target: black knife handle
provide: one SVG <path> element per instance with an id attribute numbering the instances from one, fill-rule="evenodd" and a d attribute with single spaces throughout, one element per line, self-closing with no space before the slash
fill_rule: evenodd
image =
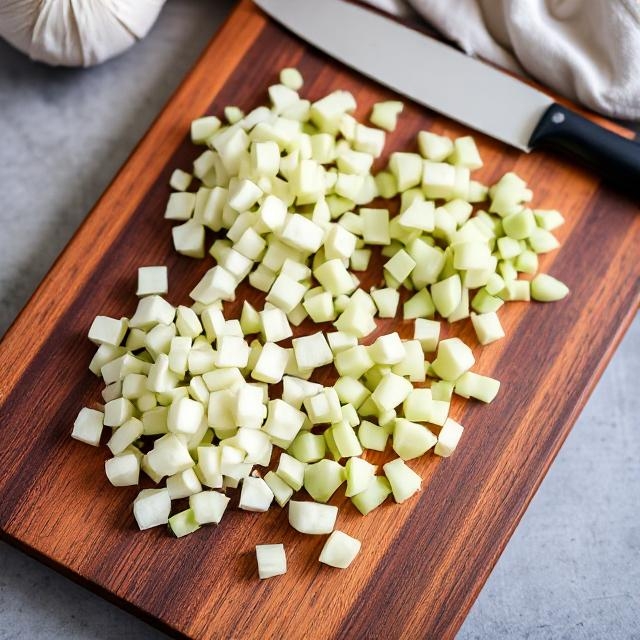
<path id="1" fill-rule="evenodd" d="M 528 144 L 533 148 L 545 147 L 571 155 L 597 172 L 604 178 L 636 196 L 640 195 L 640 144 L 611 132 L 595 124 L 577 113 L 554 102 L 546 111 L 536 127 Z"/>

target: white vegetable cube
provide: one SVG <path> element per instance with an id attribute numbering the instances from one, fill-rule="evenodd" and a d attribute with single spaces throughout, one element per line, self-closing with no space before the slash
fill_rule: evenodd
<path id="1" fill-rule="evenodd" d="M 408 460 L 421 456 L 434 446 L 437 442 L 437 438 L 428 428 L 404 418 L 400 418 L 395 420 L 393 435 L 393 450 L 404 460 Z"/>
<path id="2" fill-rule="evenodd" d="M 369 354 L 374 363 L 380 365 L 392 365 L 401 361 L 405 356 L 405 348 L 397 332 L 378 337 L 374 343 L 368 347 Z"/>
<path id="3" fill-rule="evenodd" d="M 485 269 L 490 265 L 491 259 L 491 251 L 488 245 L 484 242 L 469 241 L 455 244 L 453 250 L 454 259 L 453 264 L 454 268 L 459 270 L 480 269 Z"/>
<path id="4" fill-rule="evenodd" d="M 156 362 L 150 366 L 147 381 L 148 390 L 157 393 L 162 393 L 170 391 L 176 387 L 177 383 L 177 375 L 173 372 L 169 370 L 169 358 L 165 353 L 160 353 L 157 357 Z"/>
<path id="5" fill-rule="evenodd" d="M 329 364 L 333 361 L 333 354 L 322 332 L 318 332 L 314 334 L 293 339 L 292 344 L 297 364 L 300 370 L 317 368 Z"/>
<path id="6" fill-rule="evenodd" d="M 454 148 L 449 160 L 452 164 L 464 167 L 473 170 L 483 167 L 483 163 L 473 137 L 468 136 L 457 138 L 454 142 Z"/>
<path id="7" fill-rule="evenodd" d="M 176 328 L 179 335 L 194 338 L 201 334 L 203 330 L 202 325 L 196 313 L 190 308 L 182 305 L 177 308 L 176 319 Z"/>
<path id="8" fill-rule="evenodd" d="M 453 313 L 459 306 L 462 299 L 462 287 L 460 277 L 456 272 L 455 274 L 445 279 L 431 285 L 431 294 L 434 306 L 441 316 L 447 317 Z"/>
<path id="9" fill-rule="evenodd" d="M 147 267 L 140 267 L 138 270 L 138 285 L 136 295 L 141 296 L 154 295 L 152 294 L 163 295 L 168 292 L 168 278 L 166 266 L 151 266 Z"/>
<path id="10" fill-rule="evenodd" d="M 272 384 L 276 384 L 282 380 L 288 360 L 288 351 L 276 344 L 268 341 L 263 347 L 256 363 L 251 373 L 251 377 L 255 380 Z"/>
<path id="11" fill-rule="evenodd" d="M 197 466 L 200 473 L 202 483 L 209 487 L 216 488 L 221 486 L 222 482 L 221 459 L 221 448 L 217 446 L 209 445 L 205 446 L 201 446 L 197 448 L 198 460 Z"/>
<path id="12" fill-rule="evenodd" d="M 225 117 L 230 124 L 234 124 L 240 121 L 244 117 L 244 113 L 238 106 L 229 105 L 224 108 L 224 113 Z"/>
<path id="13" fill-rule="evenodd" d="M 560 212 L 556 210 L 547 210 L 537 209 L 533 211 L 538 226 L 549 231 L 551 231 L 565 223 L 564 218 Z"/>
<path id="14" fill-rule="evenodd" d="M 201 187 L 196 194 L 196 201 L 193 220 L 215 231 L 221 230 L 223 211 L 228 199 L 228 189 L 217 186 L 212 189 Z"/>
<path id="15" fill-rule="evenodd" d="M 340 126 L 341 120 L 344 113 L 353 111 L 356 107 L 356 103 L 352 94 L 347 91 L 337 90 L 315 102 L 311 106 L 311 119 L 321 131 L 332 134 L 336 134 Z"/>
<path id="16" fill-rule="evenodd" d="M 272 141 L 267 141 L 263 142 L 253 142 L 250 150 L 252 170 L 259 176 L 274 176 L 278 173 L 280 160 L 280 150 L 276 142 Z"/>
<path id="17" fill-rule="evenodd" d="M 188 362 L 188 358 L 192 345 L 192 340 L 190 337 L 182 336 L 175 336 L 171 341 L 168 357 L 168 365 L 170 370 L 180 376 L 184 376 L 186 372 Z"/>
<path id="18" fill-rule="evenodd" d="M 245 461 L 258 464 L 265 456 L 268 449 L 270 449 L 270 440 L 269 435 L 260 428 L 265 415 L 266 415 L 266 409 L 262 403 L 261 397 L 257 405 L 253 409 L 258 417 L 254 419 L 252 426 L 246 427 L 240 427 L 234 437 L 234 444 L 246 453 Z M 247 410 L 252 409 L 247 406 Z M 251 385 L 245 385 L 247 388 Z"/>
<path id="19" fill-rule="evenodd" d="M 283 452 L 280 456 L 278 466 L 276 471 L 277 475 L 289 485 L 294 491 L 298 491 L 303 486 L 304 480 L 304 474 L 306 465 L 288 454 Z"/>
<path id="20" fill-rule="evenodd" d="M 478 399 L 486 403 L 490 403 L 495 399 L 500 387 L 499 381 L 489 377 L 480 375 L 470 371 L 467 371 L 455 381 L 455 392 L 462 397 Z"/>
<path id="21" fill-rule="evenodd" d="M 424 201 L 417 198 L 401 213 L 398 219 L 398 223 L 403 227 L 410 229 L 415 229 L 430 232 L 434 230 L 435 226 L 435 204 L 431 201 Z"/>
<path id="22" fill-rule="evenodd" d="M 371 295 L 377 307 L 379 317 L 384 318 L 391 318 L 395 317 L 400 297 L 399 293 L 397 290 L 390 288 L 384 288 L 371 291 Z"/>
<path id="23" fill-rule="evenodd" d="M 287 214 L 287 204 L 274 195 L 267 195 L 264 199 L 258 211 L 258 219 L 260 224 L 265 230 L 274 231 L 279 231 L 284 225 Z"/>
<path id="24" fill-rule="evenodd" d="M 424 352 L 432 352 L 436 350 L 440 334 L 440 323 L 439 321 L 422 318 L 416 318 L 414 328 L 414 339 L 418 340 L 420 343 Z"/>
<path id="25" fill-rule="evenodd" d="M 104 413 L 96 410 L 84 407 L 80 411 L 74 422 L 73 429 L 71 435 L 72 438 L 93 446 L 98 446 L 99 444 L 103 428 Z"/>
<path id="26" fill-rule="evenodd" d="M 247 211 L 257 202 L 262 195 L 262 190 L 254 183 L 247 179 L 241 179 L 231 183 L 229 190 L 228 205 L 238 212 Z"/>
<path id="27" fill-rule="evenodd" d="M 273 437 L 286 442 L 291 442 L 301 429 L 305 419 L 305 415 L 300 410 L 296 409 L 280 399 L 274 399 L 269 402 L 268 407 L 267 419 L 263 428 L 266 433 Z"/>
<path id="28" fill-rule="evenodd" d="M 335 355 L 340 352 L 355 346 L 357 346 L 357 337 L 340 331 L 336 331 L 325 334 L 331 348 L 334 354 Z M 371 366 L 373 366 L 372 362 Z"/>
<path id="29" fill-rule="evenodd" d="M 390 132 L 395 130 L 398 116 L 402 111 L 404 106 L 402 102 L 398 101 L 387 101 L 374 104 L 372 112 L 369 120 L 375 125 Z"/>
<path id="30" fill-rule="evenodd" d="M 301 159 L 293 169 L 289 179 L 291 187 L 295 192 L 298 204 L 313 204 L 325 194 L 324 168 L 309 157 L 311 155 L 310 138 L 305 135 L 301 137 L 301 142 L 306 141 L 307 147 L 306 156 Z"/>
<path id="31" fill-rule="evenodd" d="M 117 455 L 121 453 L 130 445 L 142 436 L 144 430 L 142 422 L 136 418 L 129 418 L 124 424 L 114 431 L 107 444 L 113 455 Z"/>
<path id="32" fill-rule="evenodd" d="M 405 191 L 420 184 L 423 171 L 423 161 L 420 155 L 414 153 L 400 152 L 395 152 L 391 154 L 389 165 L 389 169 L 396 179 L 399 192 Z"/>
<path id="33" fill-rule="evenodd" d="M 196 433 L 204 416 L 204 408 L 201 403 L 189 398 L 184 397 L 176 400 L 171 404 L 168 414 L 167 423 L 169 431 L 176 433 L 188 434 L 187 435 Z"/>
<path id="34" fill-rule="evenodd" d="M 133 373 L 128 373 L 122 381 L 121 390 L 122 397 L 132 400 L 138 399 L 148 393 L 147 382 L 147 376 L 143 374 Z"/>
<path id="35" fill-rule="evenodd" d="M 303 78 L 300 72 L 295 68 L 285 68 L 280 71 L 279 78 L 281 83 L 292 90 L 297 91 L 302 88 L 303 84 Z"/>
<path id="36" fill-rule="evenodd" d="M 274 471 L 269 471 L 265 476 L 264 480 L 273 492 L 275 500 L 280 507 L 284 507 L 293 494 L 293 489 L 281 478 Z"/>
<path id="37" fill-rule="evenodd" d="M 449 137 L 438 135 L 428 131 L 421 131 L 418 135 L 418 146 L 423 157 L 434 162 L 442 162 L 453 152 L 453 143 Z"/>
<path id="38" fill-rule="evenodd" d="M 416 263 L 413 259 L 404 249 L 400 249 L 384 265 L 384 269 L 398 282 L 403 282 L 408 277 L 415 267 Z"/>
<path id="39" fill-rule="evenodd" d="M 287 217 L 284 227 L 280 235 L 282 242 L 299 250 L 310 253 L 315 253 L 320 247 L 324 238 L 324 230 L 309 219 L 299 214 L 295 213 Z"/>
<path id="40" fill-rule="evenodd" d="M 326 164 L 334 161 L 336 155 L 335 148 L 335 139 L 330 134 L 324 133 L 319 133 L 311 136 L 312 159 L 313 159 L 320 164 Z"/>
<path id="41" fill-rule="evenodd" d="M 505 334 L 498 317 L 495 312 L 491 312 L 478 314 L 471 312 L 471 320 L 479 342 L 483 345 L 489 344 L 504 337 Z"/>
<path id="42" fill-rule="evenodd" d="M 189 296 L 196 301 L 206 305 L 211 304 L 219 300 L 225 300 L 229 301 L 234 299 L 237 282 L 234 276 L 221 266 L 217 265 L 205 273 L 204 277 L 200 281 L 190 293 Z"/>
<path id="43" fill-rule="evenodd" d="M 341 457 L 349 457 L 358 456 L 362 454 L 362 448 L 354 430 L 346 420 L 342 420 L 332 425 L 331 432 L 336 448 Z M 320 499 L 316 496 L 311 496 L 316 499 Z"/>
<path id="44" fill-rule="evenodd" d="M 134 328 L 139 328 L 145 330 L 152 328 L 155 324 L 171 324 L 175 316 L 175 308 L 168 302 L 158 295 L 151 295 L 140 299 L 136 311 L 129 322 L 129 327 Z"/>
<path id="45" fill-rule="evenodd" d="M 312 502 L 303 502 L 290 500 L 289 505 L 288 516 L 290 525 L 299 532 L 312 535 L 318 535 L 331 533 L 335 525 L 338 511 L 338 507 L 329 505 Z"/>
<path id="46" fill-rule="evenodd" d="M 341 259 L 336 258 L 327 261 L 315 268 L 313 272 L 314 276 L 325 290 L 329 291 L 332 295 L 337 296 L 350 293 L 355 288 L 353 279 Z"/>
<path id="47" fill-rule="evenodd" d="M 561 300 L 569 294 L 569 288 L 563 283 L 557 279 L 547 274 L 539 273 L 531 282 L 531 297 L 535 300 L 543 302 L 549 302 Z"/>
<path id="48" fill-rule="evenodd" d="M 171 500 L 167 489 L 145 489 L 140 492 L 133 503 L 133 513 L 140 530 L 145 530 L 153 527 L 167 524 L 171 508 Z"/>
<path id="49" fill-rule="evenodd" d="M 336 258 L 350 258 L 355 250 L 357 242 L 357 237 L 352 233 L 339 224 L 333 224 L 329 226 L 324 242 L 325 257 L 329 260 Z"/>
<path id="50" fill-rule="evenodd" d="M 407 397 L 403 404 L 403 410 L 405 418 L 412 421 L 423 422 L 431 421 L 432 415 L 432 391 L 428 388 L 414 388 Z"/>
<path id="51" fill-rule="evenodd" d="M 263 391 L 260 387 L 249 384 L 244 384 L 239 389 L 236 395 L 235 404 L 235 413 L 236 423 L 238 427 L 246 427 L 252 429 L 256 429 L 260 428 L 266 416 L 266 408 L 263 403 L 264 395 Z"/>
<path id="52" fill-rule="evenodd" d="M 444 380 L 453 382 L 474 365 L 475 359 L 471 350 L 464 342 L 458 338 L 450 338 L 440 342 L 438 348 L 437 357 L 432 363 L 432 367 L 437 376 Z"/>
<path id="53" fill-rule="evenodd" d="M 456 183 L 456 168 L 449 164 L 440 162 L 433 162 L 428 160 L 423 162 L 422 183 L 422 187 L 424 192 L 427 197 L 432 199 L 443 198 L 447 199 L 451 197 Z"/>
<path id="54" fill-rule="evenodd" d="M 187 256 L 197 258 L 203 258 L 205 254 L 204 246 L 205 236 L 204 226 L 194 221 L 190 220 L 183 224 L 173 227 L 172 232 L 173 243 L 176 251 Z"/>
<path id="55" fill-rule="evenodd" d="M 104 409 L 104 426 L 118 427 L 122 425 L 133 416 L 134 410 L 133 404 L 128 399 L 122 398 L 118 398 L 105 404 Z"/>
<path id="56" fill-rule="evenodd" d="M 90 328 L 88 336 L 91 341 L 99 345 L 104 344 L 115 347 L 120 345 L 128 328 L 128 322 L 126 318 L 118 320 L 105 316 L 97 316 L 94 320 Z"/>
<path id="57" fill-rule="evenodd" d="M 350 148 L 345 148 L 339 150 L 337 161 L 338 171 L 351 174 L 364 175 L 369 174 L 374 158 L 370 154 L 353 150 Z"/>
<path id="58" fill-rule="evenodd" d="M 350 174 L 342 172 L 339 172 L 334 187 L 336 194 L 355 202 L 364 186 L 364 176 L 355 174 Z"/>
<path id="59" fill-rule="evenodd" d="M 394 498 L 397 503 L 403 502 L 416 493 L 421 488 L 421 477 L 417 474 L 400 458 L 384 464 L 383 470 L 391 486 Z"/>
<path id="60" fill-rule="evenodd" d="M 239 504 L 239 508 L 244 510 L 256 512 L 266 512 L 269 508 L 274 497 L 273 493 L 265 481 L 261 478 L 249 476 L 243 479 L 242 483 L 242 487 Z"/>
<path id="61" fill-rule="evenodd" d="M 203 183 L 209 182 L 213 183 L 214 182 L 208 178 L 215 178 L 216 165 L 220 164 L 220 160 L 219 155 L 208 149 L 193 161 L 193 175 L 203 181 Z"/>
<path id="62" fill-rule="evenodd" d="M 285 574 L 287 570 L 287 564 L 285 552 L 283 544 L 269 544 L 267 545 L 256 545 L 256 557 L 257 561 L 259 578 L 264 579 Z"/>
<path id="63" fill-rule="evenodd" d="M 373 481 L 375 476 L 376 466 L 359 457 L 352 457 L 347 460 L 345 467 L 345 473 L 347 481 L 347 487 L 345 494 L 348 498 L 365 491 Z"/>
<path id="64" fill-rule="evenodd" d="M 178 220 L 189 220 L 194 210 L 195 206 L 196 197 L 195 193 L 185 192 L 175 192 L 170 195 L 168 201 L 164 216 L 167 219 Z"/>
<path id="65" fill-rule="evenodd" d="M 265 300 L 281 309 L 285 313 L 289 313 L 301 302 L 306 291 L 306 287 L 285 274 L 281 273 L 275 280 Z"/>
<path id="66" fill-rule="evenodd" d="M 174 536 L 178 538 L 185 536 L 198 530 L 200 526 L 195 519 L 191 509 L 187 509 L 174 515 L 169 518 L 169 527 Z"/>
<path id="67" fill-rule="evenodd" d="M 230 500 L 231 499 L 221 493 L 214 491 L 204 491 L 190 496 L 189 501 L 190 508 L 193 512 L 195 520 L 200 524 L 206 524 L 210 523 L 219 524 Z"/>
<path id="68" fill-rule="evenodd" d="M 323 390 L 323 386 L 317 383 L 310 382 L 293 376 L 284 376 L 283 383 L 282 400 L 288 404 L 298 409 L 301 407 L 304 398 L 318 394 Z"/>
<path id="69" fill-rule="evenodd" d="M 224 476 L 228 476 L 234 479 L 239 480 L 249 475 L 251 465 L 244 463 L 246 453 L 237 447 L 228 444 L 225 446 L 221 446 L 221 471 Z"/>
<path id="70" fill-rule="evenodd" d="M 340 531 L 337 530 L 332 532 L 322 549 L 319 559 L 319 561 L 332 567 L 344 569 L 348 567 L 353 561 L 359 552 L 361 547 L 360 541 Z"/>
<path id="71" fill-rule="evenodd" d="M 202 144 L 217 132 L 221 125 L 221 121 L 215 116 L 207 116 L 191 121 L 191 139 L 196 144 Z"/>
<path id="72" fill-rule="evenodd" d="M 302 305 L 304 309 L 314 322 L 318 323 L 323 322 L 330 322 L 335 320 L 336 314 L 332 296 L 330 292 L 323 292 L 313 296 L 303 301 Z"/>
<path id="73" fill-rule="evenodd" d="M 116 399 L 122 395 L 123 380 L 118 380 L 106 386 L 101 392 L 101 394 L 105 403 L 110 401 Z"/>
<path id="74" fill-rule="evenodd" d="M 413 389 L 413 385 L 406 379 L 393 373 L 389 373 L 384 375 L 372 393 L 371 398 L 380 411 L 385 412 L 390 411 L 402 403 Z"/>
<path id="75" fill-rule="evenodd" d="M 133 453 L 125 452 L 105 461 L 105 470 L 107 477 L 113 486 L 130 486 L 138 484 L 140 467 L 140 463 L 138 457 Z"/>
<path id="76" fill-rule="evenodd" d="M 358 379 L 375 364 L 371 358 L 367 348 L 363 345 L 354 345 L 354 346 L 343 349 L 336 353 L 335 364 L 337 370 L 340 375 L 352 377 Z"/>
<path id="77" fill-rule="evenodd" d="M 259 313 L 262 329 L 262 334 L 266 342 L 278 342 L 286 339 L 292 336 L 292 331 L 286 315 L 284 311 L 276 306 L 272 308 L 266 308 Z"/>
<path id="78" fill-rule="evenodd" d="M 242 338 L 237 336 L 226 335 L 219 338 L 217 343 L 216 366 L 221 368 L 232 367 L 243 368 L 247 366 L 250 349 L 246 341 Z"/>
<path id="79" fill-rule="evenodd" d="M 321 393 L 304 399 L 304 406 L 308 416 L 312 424 L 317 424 L 328 423 L 332 424 L 342 420 L 342 413 L 337 392 L 333 387 L 326 387 Z"/>
<path id="80" fill-rule="evenodd" d="M 189 453 L 187 446 L 183 440 L 175 434 L 169 433 L 155 441 L 153 449 L 147 453 L 147 460 L 150 467 L 155 473 L 161 476 L 170 476 L 193 466 L 194 462 Z"/>
<path id="81" fill-rule="evenodd" d="M 363 238 L 366 244 L 381 245 L 386 245 L 390 244 L 389 222 L 389 213 L 388 209 L 360 208 L 360 215 L 362 219 L 363 229 Z"/>
<path id="82" fill-rule="evenodd" d="M 433 452 L 436 454 L 443 457 L 447 457 L 451 455 L 455 449 L 463 433 L 464 427 L 448 417 L 442 428 L 438 437 L 438 441 Z"/>
<path id="83" fill-rule="evenodd" d="M 170 178 L 169 185 L 177 191 L 186 191 L 190 184 L 192 180 L 192 175 L 179 169 L 175 169 L 172 173 Z"/>
<path id="84" fill-rule="evenodd" d="M 167 478 L 166 485 L 172 500 L 185 498 L 202 491 L 202 487 L 192 467 Z"/>
<path id="85" fill-rule="evenodd" d="M 286 109 L 297 102 L 298 102 L 299 98 L 297 91 L 283 84 L 277 84 L 269 87 L 268 91 L 270 99 L 272 103 L 274 113 L 281 113 Z"/>
<path id="86" fill-rule="evenodd" d="M 384 132 L 378 129 L 372 128 L 356 122 L 353 131 L 353 145 L 356 150 L 368 153 L 377 158 L 382 154 L 384 148 L 386 136 Z"/>

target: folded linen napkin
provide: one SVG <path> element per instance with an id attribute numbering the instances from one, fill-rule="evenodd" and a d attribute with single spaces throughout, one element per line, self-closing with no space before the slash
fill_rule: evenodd
<path id="1" fill-rule="evenodd" d="M 632 120 L 640 120 L 640 0 L 367 0 L 370 4 L 396 15 L 407 17 L 414 10 L 466 53 L 483 59 L 515 72 L 529 75 L 558 93 L 605 115 Z"/>

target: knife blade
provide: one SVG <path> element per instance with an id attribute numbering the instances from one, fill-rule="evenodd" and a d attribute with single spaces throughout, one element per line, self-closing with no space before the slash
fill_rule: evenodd
<path id="1" fill-rule="evenodd" d="M 431 109 L 524 151 L 545 146 L 570 154 L 596 170 L 602 175 L 634 191 L 640 191 L 640 146 L 591 122 L 577 113 L 554 102 L 552 98 L 522 82 L 437 40 L 357 5 L 341 0 L 253 0 L 270 16 L 314 46 L 363 74 Z"/>

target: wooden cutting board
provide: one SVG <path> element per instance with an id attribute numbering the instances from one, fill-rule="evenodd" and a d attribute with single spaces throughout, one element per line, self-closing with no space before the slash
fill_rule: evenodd
<path id="1" fill-rule="evenodd" d="M 486 166 L 477 174 L 485 183 L 515 169 L 535 190 L 535 207 L 561 209 L 568 222 L 557 232 L 563 247 L 542 259 L 540 268 L 564 279 L 572 293 L 563 303 L 545 304 L 508 303 L 500 312 L 508 338 L 480 349 L 468 321 L 444 327 L 445 336 L 459 335 L 475 349 L 477 371 L 499 377 L 504 387 L 493 405 L 456 401 L 451 414 L 467 427 L 458 451 L 447 461 L 430 454 L 411 464 L 424 476 L 423 491 L 403 506 L 389 502 L 364 518 L 340 494 L 331 501 L 341 507 L 337 527 L 363 540 L 362 552 L 348 571 L 337 571 L 317 563 L 325 537 L 300 536 L 287 525 L 286 512 L 274 507 L 266 514 L 251 514 L 232 507 L 221 524 L 176 541 L 162 528 L 138 533 L 130 510 L 137 488 L 114 489 L 102 471 L 106 453 L 68 438 L 78 408 L 99 401 L 100 382 L 86 369 L 94 348 L 85 336 L 95 314 L 130 315 L 135 307 L 136 269 L 140 265 L 167 264 L 170 270 L 170 301 L 180 303 L 211 263 L 176 256 L 171 248 L 169 224 L 162 218 L 171 170 L 188 167 L 199 152 L 185 136 L 191 119 L 205 113 L 220 113 L 224 105 L 235 104 L 247 109 L 262 102 L 280 67 L 298 66 L 306 77 L 304 96 L 315 99 L 336 88 L 351 89 L 359 103 L 359 116 L 365 116 L 374 102 L 394 95 L 306 46 L 245 2 L 240 4 L 92 211 L 3 340 L 0 351 L 0 525 L 1 537 L 168 632 L 195 638 L 453 638 L 635 312 L 640 292 L 640 220 L 637 204 L 602 186 L 593 176 L 556 157 L 539 153 L 524 155 L 483 136 L 477 137 Z M 468 133 L 463 127 L 409 103 L 386 150 L 412 148 L 417 130 L 429 129 L 455 136 Z M 278 541 L 286 545 L 289 570 L 284 577 L 258 581 L 253 546 Z M 380 321 L 380 333 L 397 328 L 405 338 L 411 336 L 412 322 Z M 380 282 L 379 258 L 362 280 L 365 286 Z M 236 313 L 242 298 L 260 299 L 246 286 L 230 309 Z"/>

